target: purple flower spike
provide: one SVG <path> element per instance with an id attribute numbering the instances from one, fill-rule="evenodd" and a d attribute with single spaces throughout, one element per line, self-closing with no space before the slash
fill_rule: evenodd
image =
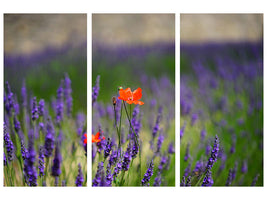
<path id="1" fill-rule="evenodd" d="M 188 176 L 186 183 L 186 186 L 191 186 L 191 176 Z"/>
<path id="2" fill-rule="evenodd" d="M 214 182 L 213 181 L 212 177 L 212 173 L 210 169 L 208 169 L 208 170 L 202 184 L 202 186 L 212 186 Z"/>
<path id="3" fill-rule="evenodd" d="M 39 152 L 39 167 L 38 165 L 39 171 L 39 175 L 40 177 L 44 176 L 45 163 L 44 158 L 45 157 L 44 154 L 44 148 L 41 146 L 40 145 Z"/>
<path id="4" fill-rule="evenodd" d="M 28 152 L 26 148 L 25 147 L 24 141 L 22 139 L 21 141 L 21 152 L 22 158 L 24 161 L 27 157 Z"/>
<path id="5" fill-rule="evenodd" d="M 37 186 L 37 172 L 34 165 L 35 161 L 35 154 L 36 156 L 34 149 L 34 145 L 33 130 L 30 130 L 29 133 L 29 146 L 27 156 L 24 162 L 24 176 L 26 183 L 30 186 Z"/>
<path id="6" fill-rule="evenodd" d="M 261 175 L 257 174 L 253 180 L 251 186 L 256 186 L 257 181 L 259 176 Z"/>
<path id="7" fill-rule="evenodd" d="M 170 154 L 174 154 L 175 153 L 175 149 L 172 141 L 169 145 L 168 150 L 169 155 Z"/>
<path id="8" fill-rule="evenodd" d="M 112 146 L 111 141 L 109 137 L 105 147 L 104 154 L 104 158 L 106 159 L 110 154 L 111 148 L 111 144 Z"/>
<path id="9" fill-rule="evenodd" d="M 8 161 L 10 161 L 11 162 L 14 158 L 14 146 L 9 134 L 7 128 L 5 124 L 5 121 L 4 123 L 4 142 L 6 149 Z"/>
<path id="10" fill-rule="evenodd" d="M 122 164 L 122 168 L 124 171 L 128 171 L 130 162 L 131 160 L 131 147 L 130 143 L 129 143 L 126 151 L 124 155 L 124 156 Z"/>
<path id="11" fill-rule="evenodd" d="M 3 151 L 3 157 L 4 155 L 3 161 L 5 167 L 7 165 L 7 161 L 5 153 Z"/>
<path id="12" fill-rule="evenodd" d="M 142 186 L 149 186 L 149 182 L 151 177 L 153 174 L 153 167 L 154 169 L 153 159 L 150 163 L 150 164 L 145 174 L 144 173 L 144 178 L 142 180 Z"/>
<path id="13" fill-rule="evenodd" d="M 157 116 L 155 125 L 153 129 L 152 135 L 153 139 L 156 137 L 157 133 L 159 130 L 159 125 L 162 117 L 162 113 L 163 109 L 161 105 L 158 110 L 158 115 Z"/>
<path id="14" fill-rule="evenodd" d="M 46 131 L 45 144 L 44 146 L 45 150 L 45 156 L 47 157 L 51 157 L 52 155 L 53 149 L 54 149 L 55 133 L 53 124 L 51 120 L 49 119 L 48 118 L 46 130 L 47 132 Z"/>
<path id="15" fill-rule="evenodd" d="M 82 186 L 82 184 L 84 181 L 83 175 L 80 163 L 78 165 L 78 174 L 76 178 L 76 182 L 75 183 L 77 187 Z"/>
<path id="16" fill-rule="evenodd" d="M 157 144 L 157 148 L 156 152 L 159 153 L 161 149 L 163 141 L 164 141 L 164 135 L 162 134 L 160 134 L 158 138 Z"/>
<path id="17" fill-rule="evenodd" d="M 187 161 L 190 157 L 189 150 L 190 144 L 189 143 L 187 144 L 186 153 L 184 159 L 184 161 Z"/>
<path id="18" fill-rule="evenodd" d="M 56 121 L 57 125 L 60 125 L 63 119 L 64 111 L 63 96 L 63 89 L 62 84 L 63 84 L 61 80 L 61 83 L 57 91 L 57 95 L 56 108 Z"/>
<path id="19" fill-rule="evenodd" d="M 185 175 L 184 177 L 183 175 L 182 180 L 180 184 L 181 187 L 185 186 Z"/>
<path id="20" fill-rule="evenodd" d="M 38 119 L 39 117 L 38 112 L 37 101 L 35 96 L 32 100 L 32 120 L 34 121 Z"/>
<path id="21" fill-rule="evenodd" d="M 25 109 L 27 106 L 27 91 L 26 87 L 25 80 L 23 80 L 21 91 L 22 103 L 22 105 Z"/>
<path id="22" fill-rule="evenodd" d="M 57 141 L 55 152 L 55 156 L 53 161 L 52 172 L 52 176 L 57 177 L 61 174 L 61 164 L 62 158 L 60 152 L 60 147 L 58 142 Z"/>
<path id="23" fill-rule="evenodd" d="M 92 105 L 94 105 L 94 104 L 97 100 L 97 99 L 99 92 L 100 86 L 99 88 L 100 76 L 99 74 L 96 79 L 95 86 L 93 87 L 92 98 Z"/>
<path id="24" fill-rule="evenodd" d="M 65 88 L 64 89 L 64 93 L 66 104 L 66 108 L 67 116 L 69 117 L 71 116 L 72 108 L 72 97 L 71 93 L 72 93 L 71 85 L 71 81 L 68 76 L 68 74 L 65 74 L 64 84 Z"/>
<path id="25" fill-rule="evenodd" d="M 44 110 L 45 102 L 42 98 L 39 102 L 38 109 L 39 116 L 44 116 Z"/>
<path id="26" fill-rule="evenodd" d="M 92 182 L 92 186 L 94 187 L 102 185 L 101 184 L 101 179 L 103 178 L 104 174 L 104 169 L 103 162 L 101 162 L 98 164 L 97 171 L 95 177 Z"/>

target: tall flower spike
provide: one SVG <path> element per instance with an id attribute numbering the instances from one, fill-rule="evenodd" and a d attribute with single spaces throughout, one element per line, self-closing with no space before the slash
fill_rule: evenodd
<path id="1" fill-rule="evenodd" d="M 37 186 L 37 173 L 36 169 L 34 165 L 35 161 L 35 157 L 34 142 L 34 136 L 33 138 L 34 133 L 33 130 L 30 130 L 29 133 L 29 144 L 28 153 L 24 163 L 24 174 L 26 183 L 30 186 Z"/>
<path id="2" fill-rule="evenodd" d="M 57 95 L 56 108 L 56 121 L 57 125 L 60 125 L 63 119 L 64 111 L 63 96 L 63 86 L 62 88 L 63 83 L 61 80 L 61 83 L 57 91 Z"/>
<path id="3" fill-rule="evenodd" d="M 45 163 L 44 158 L 45 157 L 44 154 L 44 150 L 43 146 L 40 146 L 39 151 L 39 167 L 38 165 L 39 171 L 39 175 L 40 177 L 44 176 Z"/>
<path id="4" fill-rule="evenodd" d="M 122 168 L 124 171 L 128 171 L 130 162 L 131 162 L 131 147 L 130 143 L 129 143 L 126 151 L 124 155 L 122 164 Z"/>
<path id="5" fill-rule="evenodd" d="M 184 161 L 187 161 L 190 157 L 189 151 L 190 145 L 190 143 L 188 143 L 186 149 L 186 153 L 184 159 Z"/>
<path id="6" fill-rule="evenodd" d="M 39 101 L 38 110 L 39 116 L 44 116 L 44 109 L 45 103 L 44 99 L 42 99 Z"/>
<path id="7" fill-rule="evenodd" d="M 76 178 L 76 182 L 75 183 L 77 187 L 82 186 L 82 184 L 84 181 L 83 175 L 80 163 L 78 165 L 78 174 Z"/>
<path id="8" fill-rule="evenodd" d="M 9 161 L 11 162 L 14 158 L 14 146 L 9 134 L 5 123 L 4 121 L 4 142 L 6 149 L 8 160 Z"/>
<path id="9" fill-rule="evenodd" d="M 39 115 L 38 114 L 38 110 L 36 97 L 35 96 L 32 100 L 32 120 L 34 121 L 38 119 Z"/>
<path id="10" fill-rule="evenodd" d="M 112 146 L 110 138 L 108 138 L 105 148 L 104 153 L 104 158 L 106 159 L 110 154 L 111 148 L 111 144 Z"/>
<path id="11" fill-rule="evenodd" d="M 71 81 L 67 73 L 65 75 L 64 84 L 65 88 L 64 86 L 64 93 L 66 104 L 66 108 L 67 116 L 69 117 L 71 116 L 72 108 L 72 97 L 71 93 L 72 93 L 71 85 Z"/>
<path id="12" fill-rule="evenodd" d="M 62 159 L 60 151 L 60 146 L 58 142 L 56 143 L 55 156 L 53 161 L 52 172 L 52 176 L 56 177 L 55 178 L 59 176 L 61 173 L 61 165 Z"/>
<path id="13" fill-rule="evenodd" d="M 100 79 L 100 75 L 98 75 L 96 79 L 95 86 L 93 87 L 92 98 L 92 105 L 94 105 L 94 104 L 97 100 L 97 99 L 99 92 L 100 86 L 99 85 Z"/>
<path id="14" fill-rule="evenodd" d="M 154 169 L 153 159 L 150 163 L 150 164 L 145 174 L 144 173 L 144 178 L 142 180 L 142 186 L 149 186 L 149 182 L 151 177 L 153 174 L 153 167 Z"/>
<path id="15" fill-rule="evenodd" d="M 92 182 L 92 186 L 94 187 L 96 186 L 100 186 L 101 182 L 101 177 L 102 177 L 104 173 L 104 169 L 103 162 L 99 162 L 101 163 L 98 163 L 97 171 L 95 177 Z"/>
<path id="16" fill-rule="evenodd" d="M 25 109 L 27 106 L 27 91 L 26 87 L 25 80 L 23 80 L 21 91 L 22 103 L 22 105 Z"/>
<path id="17" fill-rule="evenodd" d="M 47 157 L 51 157 L 52 155 L 53 149 L 54 149 L 55 133 L 54 127 L 52 122 L 50 118 L 48 118 L 46 129 L 45 146 L 44 144 L 45 150 L 45 156 Z"/>

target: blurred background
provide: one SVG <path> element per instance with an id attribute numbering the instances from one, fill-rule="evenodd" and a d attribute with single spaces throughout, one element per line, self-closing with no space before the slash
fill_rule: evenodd
<path id="1" fill-rule="evenodd" d="M 216 42 L 232 42 L 249 41 L 253 42 L 261 40 L 263 36 L 263 19 L 262 14 L 180 14 L 180 39 L 181 43 L 193 43 Z"/>
<path id="2" fill-rule="evenodd" d="M 71 80 L 74 99 L 73 105 L 74 113 L 80 110 L 86 111 L 86 104 L 87 60 L 87 52 L 86 48 L 87 42 L 87 14 L 4 14 L 4 73 L 5 81 L 9 82 L 14 93 L 19 94 L 24 79 L 28 90 L 39 98 L 43 98 L 49 100 L 56 95 L 56 91 L 60 84 L 60 80 L 64 77 L 64 72 L 68 73 Z M 20 99 L 20 94 L 17 98 Z"/>
<path id="3" fill-rule="evenodd" d="M 175 69 L 175 14 L 92 14 L 92 39 L 93 49 L 92 84 L 94 85 L 97 75 L 101 74 L 100 86 L 104 87 L 105 93 L 100 93 L 99 98 L 105 102 L 110 100 L 117 87 L 126 83 L 127 81 L 127 86 L 131 87 L 135 85 L 140 85 L 142 79 L 149 77 L 158 78 L 165 75 L 174 83 L 175 79 L 174 73 Z"/>

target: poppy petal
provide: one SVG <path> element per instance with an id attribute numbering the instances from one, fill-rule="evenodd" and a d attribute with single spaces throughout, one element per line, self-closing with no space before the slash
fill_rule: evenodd
<path id="1" fill-rule="evenodd" d="M 140 87 L 136 89 L 133 93 L 133 100 L 138 100 L 142 98 L 142 90 Z"/>

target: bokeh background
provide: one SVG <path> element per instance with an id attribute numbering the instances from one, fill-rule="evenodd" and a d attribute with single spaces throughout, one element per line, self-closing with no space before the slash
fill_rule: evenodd
<path id="1" fill-rule="evenodd" d="M 74 98 L 74 113 L 81 109 L 86 113 L 86 97 L 87 52 L 86 48 L 87 42 L 87 19 L 86 14 L 4 14 L 4 75 L 5 81 L 9 81 L 13 91 L 20 94 L 20 89 L 25 78 L 26 84 L 37 97 L 49 100 L 55 95 L 61 79 L 64 77 L 64 72 L 68 73 L 72 82 L 72 86 Z"/>

